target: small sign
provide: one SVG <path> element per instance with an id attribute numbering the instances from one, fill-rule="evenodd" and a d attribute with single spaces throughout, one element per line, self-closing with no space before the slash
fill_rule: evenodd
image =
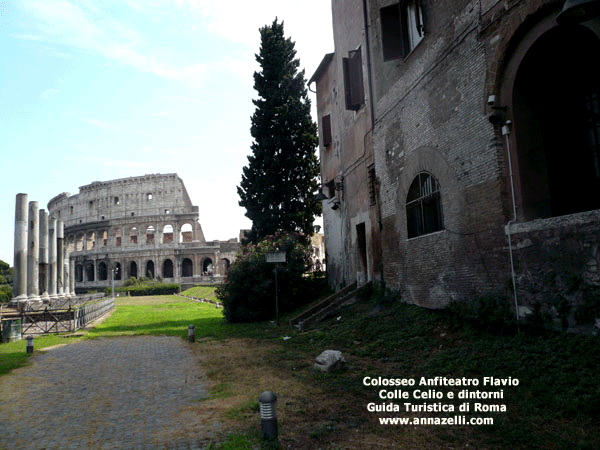
<path id="1" fill-rule="evenodd" d="M 271 263 L 282 263 L 286 262 L 286 252 L 284 251 L 280 252 L 266 253 L 266 262 Z"/>

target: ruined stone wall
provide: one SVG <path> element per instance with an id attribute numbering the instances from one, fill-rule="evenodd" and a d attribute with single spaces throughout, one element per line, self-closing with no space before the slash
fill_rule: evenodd
<path id="1" fill-rule="evenodd" d="M 236 238 L 226 242 L 216 241 L 206 241 L 199 222 L 199 208 L 193 205 L 182 180 L 175 174 L 154 174 L 102 182 L 95 182 L 80 188 L 79 194 L 73 195 L 63 193 L 53 198 L 48 205 L 49 213 L 65 221 L 65 240 L 67 249 L 75 261 L 75 278 L 77 291 L 100 289 L 110 286 L 113 270 L 117 287 L 130 277 L 161 278 L 168 282 L 189 284 L 222 279 L 235 258 L 239 245 Z"/>

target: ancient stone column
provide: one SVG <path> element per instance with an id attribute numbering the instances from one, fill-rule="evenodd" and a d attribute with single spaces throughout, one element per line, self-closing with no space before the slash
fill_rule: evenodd
<path id="1" fill-rule="evenodd" d="M 27 300 L 27 231 L 28 211 L 27 206 L 28 196 L 25 192 L 16 195 L 15 219 L 14 242 L 14 263 L 13 292 L 14 296 L 11 302 L 11 306 L 18 306 L 18 302 Z"/>
<path id="2" fill-rule="evenodd" d="M 57 229 L 56 233 L 57 241 L 57 295 L 62 298 L 64 294 L 64 231 L 64 223 L 61 219 L 57 219 Z"/>
<path id="3" fill-rule="evenodd" d="M 69 270 L 70 275 L 69 280 L 69 291 L 71 295 L 71 298 L 76 297 L 75 288 L 75 260 L 76 259 L 72 258 L 69 260 L 70 272 Z"/>
<path id="4" fill-rule="evenodd" d="M 36 201 L 29 201 L 28 222 L 28 244 L 27 267 L 27 291 L 28 301 L 40 301 L 39 290 L 39 203 Z"/>
<path id="5" fill-rule="evenodd" d="M 48 292 L 50 299 L 54 299 L 58 298 L 57 293 L 57 241 L 56 237 L 57 225 L 57 219 L 51 218 L 49 222 L 49 283 Z"/>
<path id="6" fill-rule="evenodd" d="M 70 278 L 71 276 L 69 260 L 70 258 L 70 254 L 69 250 L 65 247 L 65 256 L 63 262 L 64 291 L 63 296 L 68 299 L 71 298 L 70 287 Z"/>
<path id="7" fill-rule="evenodd" d="M 48 214 L 44 209 L 40 209 L 39 212 L 39 288 L 42 300 L 48 303 L 49 299 L 49 272 L 48 268 L 49 262 L 49 227 Z"/>

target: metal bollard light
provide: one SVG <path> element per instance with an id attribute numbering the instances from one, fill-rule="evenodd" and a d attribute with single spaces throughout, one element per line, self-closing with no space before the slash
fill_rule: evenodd
<path id="1" fill-rule="evenodd" d="M 34 337 L 32 336 L 27 336 L 26 339 L 26 353 L 33 353 L 33 345 Z"/>
<path id="2" fill-rule="evenodd" d="M 277 399 L 276 394 L 271 391 L 264 391 L 259 397 L 261 424 L 264 439 L 272 439 L 274 440 L 278 438 L 278 428 L 275 404 Z"/>
<path id="3" fill-rule="evenodd" d="M 188 339 L 191 343 L 195 342 L 195 325 L 191 324 L 189 325 L 188 326 Z"/>

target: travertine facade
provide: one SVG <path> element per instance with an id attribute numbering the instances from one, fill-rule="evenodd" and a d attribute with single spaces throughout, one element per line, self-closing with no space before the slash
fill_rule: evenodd
<path id="1" fill-rule="evenodd" d="M 206 241 L 199 222 L 199 208 L 192 204 L 183 182 L 176 174 L 154 174 L 94 183 L 80 187 L 79 194 L 63 193 L 53 198 L 48 204 L 49 215 L 64 222 L 64 235 L 66 248 L 74 262 L 76 292 L 81 292 L 103 288 L 110 286 L 113 271 L 116 287 L 131 277 L 161 278 L 166 282 L 180 283 L 184 286 L 202 282 L 222 280 L 234 258 L 240 245 L 236 238 L 226 241 Z"/>

